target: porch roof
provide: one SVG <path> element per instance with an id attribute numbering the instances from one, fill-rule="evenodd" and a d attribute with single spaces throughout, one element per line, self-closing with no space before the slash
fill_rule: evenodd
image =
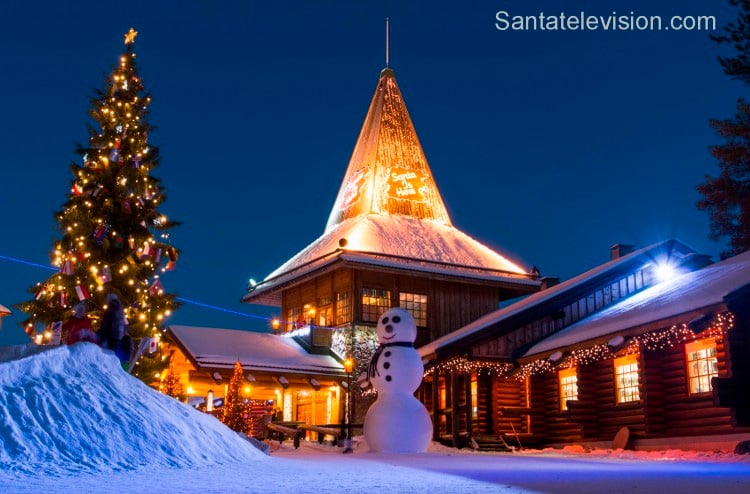
<path id="1" fill-rule="evenodd" d="M 170 326 L 167 331 L 197 368 L 231 369 L 239 359 L 245 371 L 256 371 L 290 374 L 346 376 L 343 365 L 330 355 L 310 354 L 293 339 L 272 334 L 230 329 L 186 326 Z"/>

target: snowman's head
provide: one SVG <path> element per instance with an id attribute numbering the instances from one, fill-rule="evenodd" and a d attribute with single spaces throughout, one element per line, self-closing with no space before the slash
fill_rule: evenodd
<path id="1" fill-rule="evenodd" d="M 412 316 L 406 309 L 398 308 L 392 308 L 383 313 L 378 320 L 377 327 L 377 335 L 378 341 L 382 344 L 398 342 L 414 342 L 417 334 L 416 325 Z"/>

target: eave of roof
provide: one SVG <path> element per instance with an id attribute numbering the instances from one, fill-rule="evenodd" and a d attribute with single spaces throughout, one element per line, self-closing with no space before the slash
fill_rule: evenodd
<path id="1" fill-rule="evenodd" d="M 533 317 L 537 317 L 542 308 L 554 305 L 574 294 L 582 293 L 599 284 L 616 273 L 626 272 L 634 266 L 655 262 L 665 256 L 687 256 L 695 254 L 694 250 L 677 240 L 671 239 L 654 244 L 631 253 L 627 255 L 607 262 L 566 281 L 542 291 L 533 294 L 513 304 L 488 314 L 461 328 L 420 347 L 418 351 L 423 359 L 430 358 L 454 351 L 459 347 L 463 349 L 482 339 L 488 334 L 494 334 L 501 327 L 511 330 Z"/>

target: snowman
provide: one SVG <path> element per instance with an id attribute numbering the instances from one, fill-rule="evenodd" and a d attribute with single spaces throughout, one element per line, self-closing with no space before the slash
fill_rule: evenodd
<path id="1" fill-rule="evenodd" d="M 392 308 L 380 316 L 377 325 L 377 335 L 380 345 L 373 356 L 368 369 L 369 380 L 378 393 L 377 401 L 368 409 L 364 424 L 364 434 L 371 451 L 395 453 L 412 453 L 425 451 L 431 440 L 433 427 L 428 413 L 424 405 L 415 398 L 413 394 L 421 383 L 424 371 L 422 361 L 413 345 L 416 337 L 416 326 L 413 318 L 409 312 L 402 308 Z"/>

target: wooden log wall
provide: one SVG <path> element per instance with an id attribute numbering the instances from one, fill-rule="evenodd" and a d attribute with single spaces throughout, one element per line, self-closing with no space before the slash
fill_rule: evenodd
<path id="1" fill-rule="evenodd" d="M 657 352 L 646 352 L 646 358 L 658 361 L 661 366 L 661 382 L 664 397 L 661 410 L 650 410 L 650 417 L 662 412 L 665 424 L 664 432 L 669 435 L 695 435 L 736 432 L 732 426 L 732 409 L 725 407 L 714 406 L 713 397 L 710 393 L 690 395 L 688 386 L 687 367 L 684 345 L 676 345 L 675 347 Z M 719 369 L 719 378 L 728 375 L 726 345 L 721 341 L 717 345 L 717 357 Z M 647 374 L 646 379 L 650 380 L 652 376 Z"/>
<path id="2" fill-rule="evenodd" d="M 646 426 L 645 431 L 646 435 L 661 435 L 666 432 L 667 424 L 667 418 L 664 412 L 665 408 L 664 373 L 664 368 L 663 363 L 660 357 L 661 352 L 651 352 L 645 351 L 643 354 L 641 376 L 641 386 L 642 392 L 641 399 L 643 400 Z"/>
<path id="3" fill-rule="evenodd" d="M 551 372 L 532 376 L 531 380 L 532 394 L 532 407 L 540 412 L 532 416 L 531 432 L 537 435 L 537 427 L 542 420 L 544 424 L 544 430 L 543 434 L 545 442 L 555 443 L 562 442 L 573 442 L 582 440 L 582 428 L 580 424 L 570 421 L 567 411 L 560 411 L 559 385 L 557 372 Z"/>
<path id="4" fill-rule="evenodd" d="M 495 421 L 493 415 L 492 398 L 493 400 L 493 381 L 491 377 L 485 374 L 478 375 L 477 392 L 477 417 L 473 422 L 472 435 L 485 435 L 493 433 Z"/>
<path id="5" fill-rule="evenodd" d="M 527 395 L 525 382 L 512 379 L 492 378 L 492 390 L 491 401 L 488 408 L 491 408 L 492 414 L 492 434 L 498 435 L 502 434 L 529 433 L 527 414 L 514 413 L 513 408 L 520 409 L 526 409 L 528 405 Z"/>
<path id="6" fill-rule="evenodd" d="M 612 359 L 599 361 L 585 368 L 594 375 L 593 383 L 596 391 L 596 402 L 598 425 L 598 440 L 612 440 L 620 428 L 626 426 L 630 429 L 631 437 L 644 437 L 646 429 L 644 407 L 640 401 L 620 404 L 616 404 L 614 366 Z M 639 393 L 643 397 L 643 379 L 641 379 Z M 642 369 L 642 362 L 638 368 Z"/>
<path id="7" fill-rule="evenodd" d="M 598 411 L 597 406 L 598 391 L 596 379 L 596 369 L 592 369 L 591 366 L 580 366 L 577 373 L 578 383 L 578 400 L 569 403 L 568 417 L 571 422 L 580 424 L 582 438 L 590 440 L 598 439 L 599 435 Z"/>

